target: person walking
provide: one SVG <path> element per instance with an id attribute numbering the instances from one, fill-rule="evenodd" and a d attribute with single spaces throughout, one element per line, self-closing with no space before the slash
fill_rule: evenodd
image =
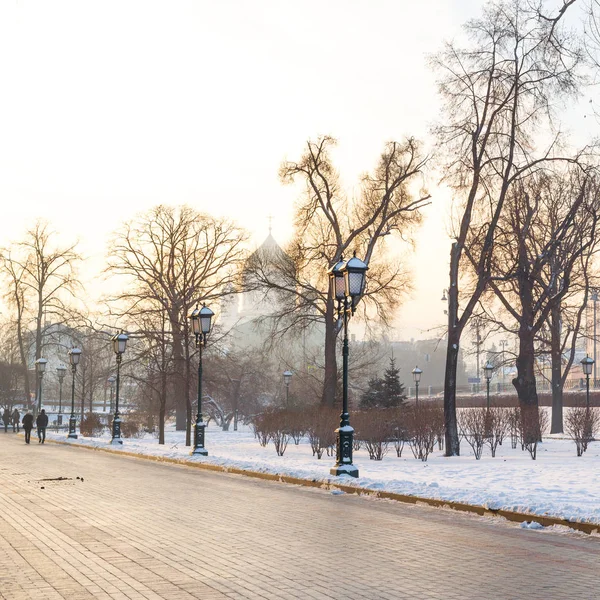
<path id="1" fill-rule="evenodd" d="M 8 409 L 9 408 L 5 408 L 3 413 L 2 415 L 2 419 L 4 423 L 5 433 L 8 431 L 8 426 L 10 422 L 10 413 Z"/>
<path id="2" fill-rule="evenodd" d="M 15 407 L 12 413 L 12 422 L 13 432 L 19 433 L 20 418 L 20 414 L 17 408 Z"/>
<path id="3" fill-rule="evenodd" d="M 48 417 L 45 412 L 45 409 L 42 409 L 38 415 L 36 421 L 38 439 L 38 443 L 44 443 L 46 435 L 46 428 L 48 424 Z"/>
<path id="4" fill-rule="evenodd" d="M 25 441 L 28 445 L 30 443 L 30 439 L 31 431 L 33 427 L 33 415 L 28 411 L 23 417 L 22 421 L 23 427 L 25 434 Z"/>

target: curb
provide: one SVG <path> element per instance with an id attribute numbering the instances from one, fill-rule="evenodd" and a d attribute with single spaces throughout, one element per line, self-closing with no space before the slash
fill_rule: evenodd
<path id="1" fill-rule="evenodd" d="M 340 483 L 304 479 L 286 475 L 260 472 L 175 458 L 141 454 L 108 448 L 92 446 L 50 439 L 46 439 L 47 443 L 70 446 L 132 458 L 148 460 L 156 462 L 168 463 L 206 470 L 239 475 L 265 480 L 330 490 L 340 490 L 347 493 L 397 501 L 412 504 L 423 504 L 438 508 L 448 508 L 481 516 L 497 516 L 513 522 L 536 522 L 545 527 L 558 525 L 573 529 L 588 534 L 600 534 L 600 524 L 591 522 L 578 522 L 560 518 L 506 510 L 489 508 L 484 506 L 464 503 L 369 489 L 347 485 Z"/>

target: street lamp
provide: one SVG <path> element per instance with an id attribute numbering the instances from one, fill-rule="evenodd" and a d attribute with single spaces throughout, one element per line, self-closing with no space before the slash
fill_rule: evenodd
<path id="1" fill-rule="evenodd" d="M 39 380 L 39 388 L 37 408 L 38 414 L 41 410 L 42 402 L 42 381 L 45 370 L 46 369 L 47 359 L 43 358 L 40 358 L 35 361 L 36 372 Z"/>
<path id="2" fill-rule="evenodd" d="M 417 365 L 412 371 L 412 374 L 413 378 L 416 388 L 416 405 L 418 405 L 418 392 L 421 376 L 423 372 Z"/>
<path id="3" fill-rule="evenodd" d="M 110 387 L 110 400 L 109 413 L 113 413 L 113 407 L 114 389 L 114 385 L 116 381 L 116 377 L 112 375 L 108 377 L 107 381 Z"/>
<path id="4" fill-rule="evenodd" d="M 62 391 L 63 381 L 66 374 L 67 369 L 65 365 L 61 364 L 56 368 L 57 375 L 59 380 L 59 408 L 57 422 L 58 426 L 62 425 Z"/>
<path id="5" fill-rule="evenodd" d="M 344 475 L 358 477 L 359 472 L 357 467 L 353 465 L 352 458 L 354 429 L 350 425 L 348 406 L 348 358 L 349 354 L 348 337 L 348 321 L 354 313 L 364 291 L 366 279 L 367 264 L 356 257 L 355 252 L 353 257 L 345 263 L 342 256 L 329 271 L 330 293 L 331 298 L 337 300 L 337 323 L 343 325 L 343 401 L 342 412 L 340 416 L 340 426 L 336 431 L 336 465 L 329 471 L 333 476 Z"/>
<path id="6" fill-rule="evenodd" d="M 491 364 L 489 359 L 483 368 L 486 381 L 487 395 L 487 409 L 489 412 L 490 406 L 490 382 L 494 369 L 494 365 Z"/>
<path id="7" fill-rule="evenodd" d="M 77 366 L 79 364 L 82 351 L 77 348 L 71 348 L 68 353 L 72 371 L 72 393 L 71 414 L 69 420 L 69 429 L 68 438 L 77 439 L 75 411 L 75 378 Z"/>
<path id="8" fill-rule="evenodd" d="M 291 371 L 287 370 L 282 373 L 284 374 L 283 375 L 284 383 L 286 387 L 286 409 L 289 405 L 289 385 L 290 385 L 293 373 Z"/>
<path id="9" fill-rule="evenodd" d="M 195 336 L 196 347 L 198 350 L 198 388 L 197 411 L 194 435 L 194 448 L 191 454 L 196 455 L 208 456 L 208 453 L 204 446 L 206 423 L 203 422 L 202 409 L 202 348 L 206 346 L 207 341 L 207 337 L 211 330 L 211 321 L 214 314 L 212 310 L 204 305 L 200 310 L 197 306 L 190 314 L 188 318 L 191 320 L 192 330 Z"/>
<path id="10" fill-rule="evenodd" d="M 508 340 L 500 340 L 500 345 L 502 349 L 502 365 L 501 370 L 502 382 L 501 380 L 502 386 L 502 390 L 504 393 L 505 385 L 505 349 L 508 344 Z"/>
<path id="11" fill-rule="evenodd" d="M 595 364 L 594 360 L 587 355 L 581 362 L 584 374 L 586 375 L 586 408 L 590 409 L 589 408 L 590 399 L 589 382 L 589 378 L 593 368 Z"/>
<path id="12" fill-rule="evenodd" d="M 116 392 L 115 411 L 113 419 L 111 444 L 122 444 L 123 442 L 121 435 L 121 421 L 119 411 L 120 372 L 120 367 L 123 355 L 126 349 L 128 337 L 124 332 L 121 332 L 112 337 L 113 350 L 116 356 L 117 369 L 116 382 Z"/>

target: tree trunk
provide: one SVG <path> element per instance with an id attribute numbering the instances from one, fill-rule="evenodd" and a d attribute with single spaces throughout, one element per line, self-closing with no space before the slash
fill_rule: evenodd
<path id="1" fill-rule="evenodd" d="M 166 366 L 163 361 L 161 376 L 160 402 L 159 411 L 159 442 L 157 443 L 164 445 L 165 443 L 165 419 L 166 407 L 167 385 L 167 381 Z"/>
<path id="2" fill-rule="evenodd" d="M 458 358 L 460 338 L 461 331 L 458 326 L 458 243 L 453 243 L 451 251 L 450 270 L 450 287 L 448 291 L 448 321 L 446 366 L 444 380 L 444 410 L 445 432 L 445 456 L 460 456 L 460 440 L 458 432 L 456 409 L 456 393 Z"/>
<path id="3" fill-rule="evenodd" d="M 187 412 L 186 407 L 187 401 L 185 391 L 185 379 L 184 375 L 185 361 L 183 354 L 183 342 L 179 324 L 177 321 L 172 319 L 171 321 L 173 345 L 173 388 L 175 396 L 176 420 L 176 431 L 182 431 L 186 430 L 187 418 Z"/>
<path id="4" fill-rule="evenodd" d="M 552 400 L 551 433 L 563 433 L 563 394 L 562 371 L 561 339 L 560 324 L 560 306 L 552 308 L 551 315 L 551 326 L 550 330 L 551 340 L 551 365 L 552 371 L 551 376 Z"/>
<path id="5" fill-rule="evenodd" d="M 523 271 L 519 284 L 519 289 L 522 308 L 522 314 L 519 329 L 519 349 L 516 362 L 517 376 L 512 382 L 517 392 L 521 411 L 524 444 L 533 444 L 541 439 L 539 428 L 538 409 L 538 400 L 535 373 L 535 354 L 533 324 L 533 296 L 532 285 L 528 278 L 527 272 Z"/>
<path id="6" fill-rule="evenodd" d="M 192 415 L 191 383 L 191 359 L 189 349 L 189 341 L 186 335 L 184 338 L 185 342 L 185 370 L 184 389 L 186 404 L 186 447 L 191 445 Z"/>
<path id="7" fill-rule="evenodd" d="M 334 319 L 334 301 L 329 293 L 327 303 L 325 321 L 325 357 L 325 368 L 322 401 L 322 406 L 333 407 L 335 402 L 337 385 L 337 373 L 336 344 L 337 334 Z"/>

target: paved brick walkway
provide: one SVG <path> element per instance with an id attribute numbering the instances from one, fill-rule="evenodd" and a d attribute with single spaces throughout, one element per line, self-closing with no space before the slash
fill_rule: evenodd
<path id="1" fill-rule="evenodd" d="M 55 445 L 25 445 L 21 436 L 0 433 L 0 597 L 8 600 L 103 599 L 303 599 L 502 599 L 507 598 L 600 599 L 600 539 L 578 535 L 522 530 L 515 525 L 447 511 L 275 483 Z M 66 480 L 41 481 L 61 477 Z"/>

